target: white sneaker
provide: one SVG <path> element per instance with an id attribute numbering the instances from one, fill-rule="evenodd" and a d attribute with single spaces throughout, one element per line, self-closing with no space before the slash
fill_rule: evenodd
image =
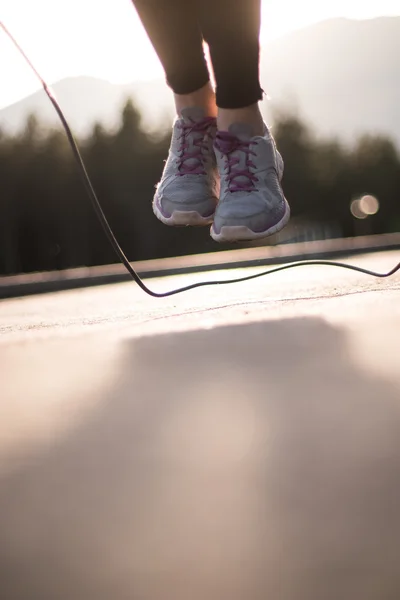
<path id="1" fill-rule="evenodd" d="M 212 238 L 219 242 L 246 241 L 263 238 L 278 232 L 286 225 L 290 217 L 290 208 L 285 198 L 280 184 L 284 166 L 282 158 L 276 148 L 275 141 L 266 127 L 264 136 L 253 136 L 251 126 L 238 123 L 231 126 L 228 132 L 217 132 L 214 145 L 221 182 L 220 199 L 214 217 L 211 233 Z"/>
<path id="2" fill-rule="evenodd" d="M 216 118 L 205 117 L 203 109 L 199 108 L 188 108 L 182 110 L 182 117 L 175 120 L 169 154 L 161 179 L 157 187 L 153 202 L 153 210 L 158 219 L 168 225 L 207 225 L 212 223 L 219 193 L 219 178 L 213 146 L 216 133 Z"/>

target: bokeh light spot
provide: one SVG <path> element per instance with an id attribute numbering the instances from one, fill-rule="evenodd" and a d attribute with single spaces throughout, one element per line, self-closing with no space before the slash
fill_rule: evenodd
<path id="1" fill-rule="evenodd" d="M 359 207 L 362 212 L 367 215 L 373 215 L 377 213 L 379 209 L 379 203 L 378 199 L 374 196 L 370 195 L 364 195 L 359 201 Z"/>
<path id="2" fill-rule="evenodd" d="M 364 219 L 371 215 L 373 215 L 377 213 L 379 209 L 379 203 L 378 199 L 374 196 L 370 195 L 365 195 L 360 198 L 355 199 L 351 202 L 350 206 L 350 210 L 353 216 L 358 219 Z"/>
<path id="3" fill-rule="evenodd" d="M 361 211 L 360 206 L 360 199 L 356 199 L 352 201 L 350 206 L 350 210 L 353 216 L 358 219 L 364 219 L 368 216 L 363 212 Z"/>

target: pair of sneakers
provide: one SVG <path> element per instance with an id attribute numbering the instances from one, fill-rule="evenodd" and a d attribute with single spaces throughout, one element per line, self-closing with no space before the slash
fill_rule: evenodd
<path id="1" fill-rule="evenodd" d="M 233 124 L 228 131 L 217 131 L 216 118 L 206 117 L 202 108 L 187 108 L 182 111 L 181 117 L 175 120 L 170 149 L 161 180 L 157 186 L 153 202 L 154 213 L 164 224 L 178 226 L 195 225 L 211 225 L 211 237 L 218 242 L 246 241 L 264 238 L 281 230 L 289 220 L 290 209 L 282 191 L 283 160 L 277 149 L 273 138 L 266 126 L 263 136 L 254 136 L 251 127 L 241 123 Z"/>

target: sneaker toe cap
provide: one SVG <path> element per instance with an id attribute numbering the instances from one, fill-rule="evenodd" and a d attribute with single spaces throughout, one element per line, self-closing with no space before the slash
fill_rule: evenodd
<path id="1" fill-rule="evenodd" d="M 231 209 L 222 211 L 218 209 L 214 217 L 214 229 L 217 233 L 220 232 L 222 227 L 227 227 L 244 226 L 256 233 L 266 231 L 272 228 L 284 218 L 286 211 L 286 204 L 283 198 L 269 207 L 264 204 L 262 210 L 254 211 L 246 211 L 242 209 L 237 211 Z"/>
<path id="2" fill-rule="evenodd" d="M 181 200 L 178 202 L 174 199 L 164 196 L 156 200 L 163 213 L 166 217 L 170 217 L 175 211 L 186 212 L 196 212 L 203 217 L 208 217 L 214 214 L 216 205 L 216 198 L 212 197 L 200 199 Z"/>

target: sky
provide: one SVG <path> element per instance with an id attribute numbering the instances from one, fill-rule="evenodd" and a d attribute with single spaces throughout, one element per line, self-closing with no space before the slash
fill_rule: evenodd
<path id="1" fill-rule="evenodd" d="M 117 83 L 163 78 L 162 69 L 138 18 L 130 0 L 14 0 L 0 0 L 0 19 L 17 39 L 38 70 L 50 84 L 66 77 L 83 75 L 97 77 Z M 305 26 L 328 18 L 343 17 L 358 19 L 400 15 L 400 0 L 310 0 L 263 0 L 261 39 L 263 43 Z M 0 30 L 0 108 L 13 103 L 37 90 L 40 86 L 1 29 Z"/>

